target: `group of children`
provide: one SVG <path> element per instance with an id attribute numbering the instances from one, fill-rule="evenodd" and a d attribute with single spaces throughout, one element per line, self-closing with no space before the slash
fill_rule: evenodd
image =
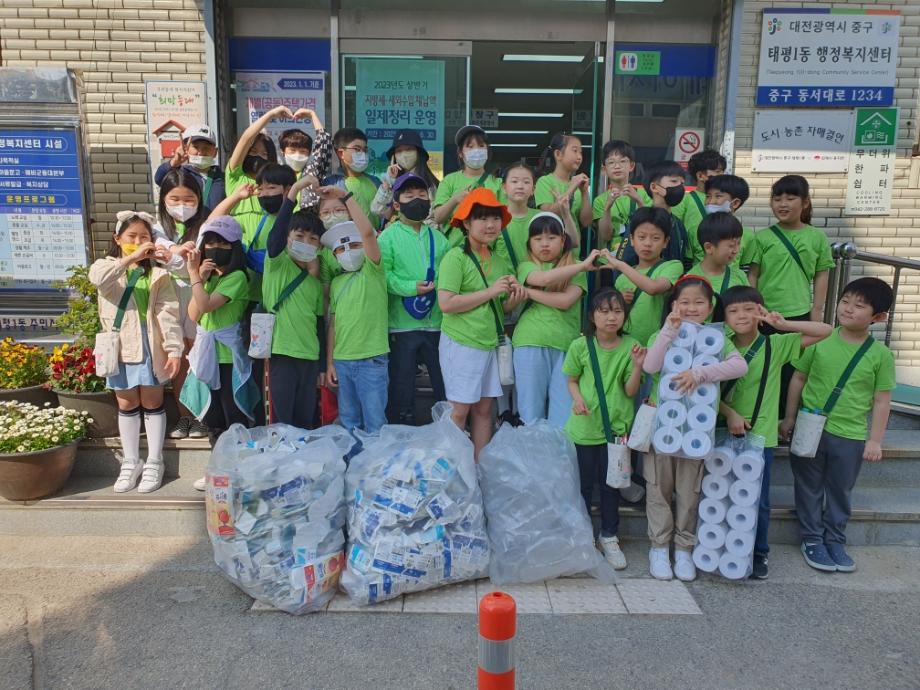
<path id="1" fill-rule="evenodd" d="M 821 322 L 832 258 L 825 233 L 812 226 L 808 181 L 785 175 L 770 190 L 776 225 L 753 233 L 735 218 L 750 194 L 744 179 L 725 173 L 725 159 L 712 150 L 695 155 L 687 168 L 697 187 L 687 192 L 684 169 L 672 161 L 649 166 L 641 185 L 634 185 L 636 157 L 628 142 L 607 142 L 602 159 L 608 189 L 592 201 L 580 141 L 570 134 L 553 137 L 537 172 L 521 160 L 496 174 L 487 167 L 492 153 L 485 130 L 469 124 L 455 135 L 460 169 L 437 181 L 418 133 L 405 129 L 395 135 L 384 180 L 368 175 L 368 143 L 363 131 L 346 127 L 330 138 L 313 112 L 279 106 L 245 130 L 222 175 L 215 161 L 216 141 L 207 126 L 186 129 L 180 150 L 156 172 L 160 187 L 159 222 L 141 211 L 119 213 L 110 254 L 92 265 L 90 276 L 99 289 L 103 329 L 121 331 L 121 371 L 107 382 L 117 395 L 124 460 L 114 491 L 154 491 L 163 479 L 164 385 L 171 380 L 183 413 L 173 437 L 216 435 L 233 423 L 265 424 L 265 380 L 271 421 L 312 428 L 320 388 L 337 390 L 339 422 L 351 431 L 375 434 L 385 422 L 414 424 L 416 374 L 423 363 L 436 400 L 449 400 L 456 425 L 468 429 L 477 455 L 494 433 L 496 401 L 529 425 L 543 419 L 564 428 L 576 447 L 584 500 L 589 511 L 598 487 L 601 523 L 598 545 L 615 569 L 627 566 L 617 538 L 619 501 L 646 498 L 650 573 L 658 579 L 695 579 L 692 558 L 703 463 L 651 451 L 636 459 L 636 484 L 621 492 L 606 485 L 608 441 L 629 436 L 638 405 L 655 402 L 664 355 L 682 323 L 724 322 L 728 337 L 720 363 L 680 373 L 676 381 L 686 393 L 705 383 L 723 383 L 720 413 L 730 434 L 754 434 L 763 442 L 765 461 L 753 576 L 767 577 L 770 466 L 775 446 L 791 433 L 799 407 L 826 411 L 827 421 L 816 459 L 791 458 L 804 558 L 815 569 L 849 572 L 855 567 L 844 547 L 850 497 L 862 460 L 879 460 L 894 380 L 893 355 L 869 335 L 870 324 L 886 319 L 893 293 L 880 279 L 862 278 L 847 285 L 837 309 L 837 330 Z M 281 157 L 262 129 L 274 118 L 312 119 L 317 140 L 296 128 L 280 136 Z M 262 313 L 271 315 L 269 359 L 248 357 L 251 326 Z M 149 457 L 142 463 L 137 449 L 143 410 Z"/>

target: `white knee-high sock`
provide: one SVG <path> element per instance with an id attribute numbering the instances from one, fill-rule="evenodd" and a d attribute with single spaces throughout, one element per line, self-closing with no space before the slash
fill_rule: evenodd
<path id="1" fill-rule="evenodd" d="M 139 458 L 139 440 L 141 424 L 141 408 L 138 407 L 131 410 L 119 410 L 118 417 L 119 435 L 125 460 L 137 461 Z"/>
<path id="2" fill-rule="evenodd" d="M 148 459 L 162 460 L 163 456 L 163 448 L 167 421 L 164 407 L 162 406 L 153 410 L 144 408 L 144 419 L 148 448 Z"/>

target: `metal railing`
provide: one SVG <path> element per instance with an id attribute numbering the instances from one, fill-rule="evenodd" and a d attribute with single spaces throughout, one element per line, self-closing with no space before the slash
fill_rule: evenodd
<path id="1" fill-rule="evenodd" d="M 902 269 L 920 271 L 920 260 L 908 259 L 862 251 L 853 243 L 832 243 L 832 254 L 836 265 L 829 273 L 828 292 L 825 307 L 824 319 L 827 323 L 836 324 L 836 305 L 850 279 L 851 264 L 854 260 L 873 264 L 889 266 L 895 269 L 892 280 L 893 300 L 885 327 L 885 345 L 890 346 Z"/>

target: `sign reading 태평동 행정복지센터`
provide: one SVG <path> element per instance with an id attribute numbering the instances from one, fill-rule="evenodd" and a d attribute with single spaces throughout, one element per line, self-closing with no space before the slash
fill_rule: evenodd
<path id="1" fill-rule="evenodd" d="M 858 108 L 855 115 L 855 122 L 847 181 L 847 190 L 844 214 L 862 216 L 890 214 L 896 158 L 896 142 L 898 115 L 898 108 Z"/>
<path id="2" fill-rule="evenodd" d="M 901 18 L 899 11 L 885 9 L 873 10 L 836 8 L 830 9 L 769 8 L 763 10 L 756 105 L 786 107 L 855 106 L 893 105 Z"/>

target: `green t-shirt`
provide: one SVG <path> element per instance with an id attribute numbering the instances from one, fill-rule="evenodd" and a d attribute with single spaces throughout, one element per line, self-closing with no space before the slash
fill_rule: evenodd
<path id="1" fill-rule="evenodd" d="M 371 177 L 363 173 L 356 176 L 346 176 L 344 182 L 346 189 L 353 194 L 356 201 L 362 209 L 375 229 L 379 228 L 380 222 L 379 217 L 371 212 L 371 204 L 377 192 L 377 186 Z"/>
<path id="2" fill-rule="evenodd" d="M 896 386 L 894 355 L 883 343 L 876 342 L 864 355 L 851 375 L 826 422 L 825 431 L 837 436 L 854 440 L 866 440 L 868 431 L 867 416 L 872 409 L 876 392 L 893 390 Z M 843 340 L 838 327 L 829 337 L 806 349 L 800 358 L 794 362 L 794 367 L 808 376 L 802 395 L 801 406 L 806 409 L 822 409 L 851 359 L 860 348 L 861 343 L 850 343 Z"/>
<path id="3" fill-rule="evenodd" d="M 573 340 L 579 336 L 581 321 L 581 297 L 567 310 L 562 310 L 532 301 L 527 304 L 519 319 L 515 328 L 512 342 L 515 347 L 529 346 L 538 347 L 546 347 L 566 352 Z M 548 270 L 553 268 L 553 263 L 545 262 L 538 268 L 535 263 L 528 261 L 519 266 L 517 275 L 518 281 L 525 285 L 527 278 L 534 270 Z M 571 279 L 570 284 L 579 287 L 584 295 L 587 291 L 587 279 L 585 273 L 579 273 Z"/>
<path id="4" fill-rule="evenodd" d="M 625 329 L 629 334 L 639 342 L 647 342 L 650 335 L 660 327 L 664 307 L 668 295 L 668 291 L 653 296 L 644 291 L 633 299 Z M 683 263 L 677 260 L 670 260 L 658 265 L 652 274 L 652 279 L 667 278 L 672 286 L 683 274 Z M 622 292 L 629 291 L 635 291 L 636 285 L 625 274 L 620 274 L 615 283 L 616 289 Z M 650 269 L 636 269 L 643 275 L 648 276 Z"/>
<path id="5" fill-rule="evenodd" d="M 322 286 L 316 278 L 308 275 L 284 301 L 276 314 L 272 340 L 272 353 L 307 360 L 319 360 L 319 344 L 316 326 L 317 317 L 323 315 L 323 293 Z M 264 307 L 269 310 L 273 309 L 284 290 L 303 271 L 285 251 L 273 258 L 266 256 L 263 286 Z"/>
<path id="6" fill-rule="evenodd" d="M 778 432 L 781 374 L 784 365 L 797 359 L 801 353 L 801 333 L 776 333 L 770 336 L 771 360 L 763 398 L 756 422 L 750 432 L 763 438 L 766 448 L 776 447 L 778 443 Z M 733 410 L 750 422 L 754 409 L 763 374 L 766 354 L 766 348 L 764 343 L 749 362 L 747 373 L 734 384 L 725 401 Z M 757 339 L 749 345 L 737 351 L 744 357 Z"/>
<path id="7" fill-rule="evenodd" d="M 504 197 L 501 180 L 489 173 L 480 186 L 479 182 L 482 173 L 468 178 L 461 169 L 445 176 L 438 186 L 432 208 L 434 209 L 444 204 L 460 190 L 465 187 L 475 188 L 479 186 L 492 190 L 500 201 L 504 203 Z M 463 245 L 464 236 L 461 230 L 451 227 L 449 218 L 440 228 L 448 239 L 452 247 Z"/>
<path id="8" fill-rule="evenodd" d="M 658 399 L 658 388 L 661 376 L 661 370 L 652 375 L 653 380 L 649 396 L 649 400 L 652 405 L 657 405 Z M 726 337 L 724 346 L 720 358 L 724 361 L 732 352 L 738 352 L 736 348 L 729 337 Z M 654 344 L 661 330 L 656 330 L 650 337 L 647 343 L 647 347 L 651 348 Z"/>
<path id="9" fill-rule="evenodd" d="M 355 360 L 372 358 L 389 352 L 388 329 L 388 302 L 385 272 L 382 260 L 376 264 L 366 258 L 358 271 L 344 273 L 333 279 L 330 289 L 330 313 L 335 314 L 335 331 L 336 339 L 333 360 Z"/>
<path id="10" fill-rule="evenodd" d="M 201 315 L 199 322 L 202 328 L 208 331 L 214 331 L 241 322 L 249 305 L 249 284 L 245 271 L 238 270 L 224 276 L 220 276 L 215 273 L 210 276 L 203 286 L 206 292 L 210 294 L 216 292 L 228 298 L 228 301 L 216 310 Z M 229 364 L 233 361 L 230 349 L 221 343 L 217 343 L 218 362 L 224 364 Z"/>
<path id="11" fill-rule="evenodd" d="M 768 310 L 775 311 L 786 317 L 799 316 L 810 312 L 812 305 L 812 289 L 815 273 L 834 267 L 829 241 L 824 232 L 810 225 L 798 230 L 779 230 L 795 247 L 805 270 L 799 267 L 789 251 L 770 228 L 757 231 L 755 237 L 759 254 L 757 262 L 760 268 L 757 287 L 763 296 Z"/>
<path id="12" fill-rule="evenodd" d="M 609 212 L 612 228 L 611 239 L 608 246 L 611 250 L 615 249 L 628 234 L 628 226 L 630 217 L 640 206 L 634 199 L 625 195 L 619 195 L 611 206 Z M 595 221 L 599 220 L 604 215 L 604 208 L 611 193 L 610 191 L 605 191 L 594 200 L 592 207 L 592 214 Z M 651 198 L 642 186 L 636 188 L 645 206 L 653 204 Z"/>
<path id="13" fill-rule="evenodd" d="M 150 278 L 141 268 L 131 269 L 142 273 L 135 284 L 132 294 L 137 310 L 140 322 L 145 328 L 147 323 L 147 314 L 149 306 L 150 284 Z"/>
<path id="14" fill-rule="evenodd" d="M 529 235 L 529 223 L 540 210 L 528 208 L 527 212 L 524 216 L 514 217 L 505 229 L 514 252 L 518 271 L 523 263 L 529 261 L 528 249 Z M 502 257 L 508 265 L 515 269 L 503 235 L 499 235 L 492 247 L 496 254 Z"/>
<path id="15" fill-rule="evenodd" d="M 438 268 L 441 260 L 450 248 L 448 241 L 439 230 L 423 225 L 419 232 L 397 219 L 388 226 L 380 236 L 378 241 L 380 246 L 389 296 L 389 331 L 396 332 L 418 330 L 440 330 L 442 315 L 437 300 Z M 431 239 L 434 240 L 435 291 L 431 293 L 435 299 L 433 307 L 424 319 L 416 319 L 407 312 L 402 298 L 417 295 L 417 282 L 425 280 L 431 263 Z"/>
<path id="16" fill-rule="evenodd" d="M 695 190 L 685 193 L 683 200 L 676 206 L 672 208 L 672 215 L 682 222 L 687 232 L 689 244 L 688 254 L 694 262 L 700 262 L 705 254 L 698 240 L 698 228 L 705 215 L 705 195 Z"/>
<path id="17" fill-rule="evenodd" d="M 701 263 L 699 262 L 689 269 L 688 274 L 702 275 L 707 278 L 710 282 L 715 292 L 721 296 L 727 288 L 738 286 L 749 286 L 747 275 L 733 264 L 727 267 L 724 272 L 716 274 L 707 273 L 703 271 Z"/>
<path id="18" fill-rule="evenodd" d="M 468 311 L 457 313 L 444 313 L 442 321 L 442 332 L 458 343 L 466 346 L 484 350 L 494 349 L 498 343 L 495 315 L 488 301 Z M 482 276 L 470 257 L 460 247 L 455 247 L 446 253 L 439 267 L 439 290 L 445 290 L 457 294 L 467 294 L 486 289 Z M 481 257 L 477 257 L 490 286 L 499 278 L 513 273 L 509 265 L 496 253 L 492 253 L 489 259 L 483 262 Z M 501 300 L 496 299 L 491 301 L 497 311 L 499 319 L 503 319 Z"/>
<path id="19" fill-rule="evenodd" d="M 332 251 L 326 247 L 321 247 L 318 253 L 320 272 L 320 282 L 325 285 L 331 283 L 333 278 L 344 272 Z"/>
<path id="20" fill-rule="evenodd" d="M 565 425 L 565 430 L 572 441 L 580 445 L 597 445 L 606 443 L 598 395 L 588 350 L 586 337 L 580 337 L 571 343 L 563 364 L 563 372 L 568 376 L 578 377 L 579 389 L 589 411 L 588 415 L 571 414 Z M 603 383 L 612 433 L 616 436 L 626 435 L 631 428 L 634 417 L 634 403 L 632 398 L 626 395 L 624 386 L 632 374 L 634 366 L 630 353 L 637 342 L 629 336 L 624 335 L 616 347 L 610 350 L 601 348 L 595 339 L 595 348 Z"/>
<path id="21" fill-rule="evenodd" d="M 244 250 L 249 248 L 264 250 L 267 246 L 267 240 L 274 223 L 276 216 L 266 214 L 259 203 L 257 195 L 242 200 L 231 210 L 231 214 L 241 226 L 242 232 L 242 242 Z M 242 168 L 227 168 L 225 172 L 225 181 L 227 196 L 229 196 L 244 184 L 255 184 L 255 180 L 242 172 Z M 247 270 L 250 290 L 249 295 L 249 300 L 255 302 L 261 301 L 261 290 L 262 276 L 256 272 Z"/>
<path id="22" fill-rule="evenodd" d="M 534 195 L 535 206 L 539 207 L 545 204 L 553 204 L 557 203 L 553 190 L 561 196 L 567 192 L 571 183 L 560 179 L 553 174 L 548 174 L 539 178 L 535 186 Z M 582 193 L 580 189 L 575 189 L 569 202 L 572 215 L 576 222 L 576 224 L 580 224 L 579 218 L 579 214 L 582 207 Z"/>
<path id="23" fill-rule="evenodd" d="M 733 265 L 739 268 L 747 268 L 752 264 L 759 263 L 760 256 L 754 232 L 751 228 L 743 228 L 740 250 Z"/>

